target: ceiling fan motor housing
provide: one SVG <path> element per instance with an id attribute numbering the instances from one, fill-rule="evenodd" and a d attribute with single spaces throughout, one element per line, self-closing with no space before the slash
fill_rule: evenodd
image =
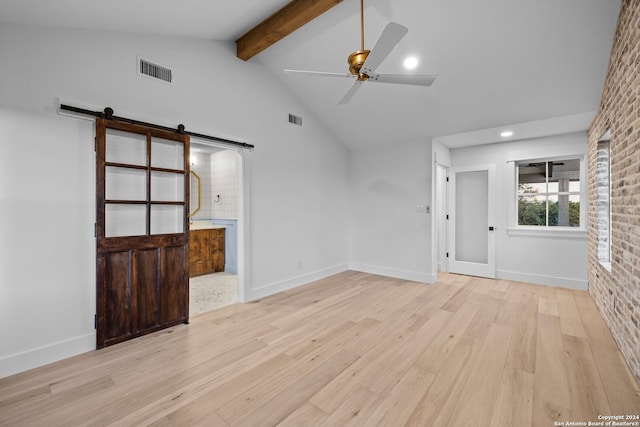
<path id="1" fill-rule="evenodd" d="M 360 70 L 362 66 L 366 60 L 371 50 L 359 50 L 350 54 L 348 58 L 349 70 L 351 74 L 356 75 L 360 75 Z"/>

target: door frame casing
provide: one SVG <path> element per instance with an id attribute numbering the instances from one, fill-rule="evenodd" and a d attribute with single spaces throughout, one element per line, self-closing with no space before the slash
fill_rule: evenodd
<path id="1" fill-rule="evenodd" d="M 496 202 L 495 173 L 496 168 L 495 164 L 479 164 L 474 165 L 451 167 L 449 170 L 449 212 L 450 218 L 449 223 L 448 244 L 450 256 L 448 261 L 449 267 L 449 272 L 454 273 L 491 278 L 496 278 L 496 272 L 495 261 L 496 257 L 495 242 L 495 227 L 496 211 L 495 206 Z M 487 171 L 488 199 L 487 212 L 488 220 L 487 231 L 488 235 L 487 244 L 487 264 L 459 261 L 456 258 L 456 174 L 462 172 L 473 172 L 475 171 Z M 488 227 L 494 227 L 491 232 Z"/>
<path id="2" fill-rule="evenodd" d="M 436 242 L 435 271 L 449 272 L 448 257 L 447 258 L 448 247 L 449 221 L 447 217 L 449 210 L 449 191 L 448 187 L 449 185 L 448 178 L 450 166 L 434 161 L 435 188 L 434 219 L 435 223 L 434 232 L 434 238 Z"/>

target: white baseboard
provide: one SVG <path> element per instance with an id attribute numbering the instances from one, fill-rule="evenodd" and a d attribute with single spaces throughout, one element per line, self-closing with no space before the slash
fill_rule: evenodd
<path id="1" fill-rule="evenodd" d="M 338 265 L 299 276 L 283 281 L 261 286 L 257 288 L 248 290 L 245 300 L 247 302 L 268 296 L 322 279 L 348 270 L 348 264 L 341 264 Z"/>
<path id="2" fill-rule="evenodd" d="M 21 372 L 41 366 L 96 349 L 96 335 L 93 333 L 87 335 L 74 338 L 44 346 L 34 349 L 0 358 L 0 378 L 2 378 Z"/>
<path id="3" fill-rule="evenodd" d="M 583 280 L 543 275 L 500 270 L 496 270 L 496 278 L 500 279 L 525 282 L 543 285 L 547 285 L 561 287 L 576 290 L 582 290 L 586 291 L 588 288 L 588 284 L 587 280 Z"/>
<path id="4" fill-rule="evenodd" d="M 435 274 L 424 273 L 398 269 L 370 265 L 357 263 L 351 263 L 349 269 L 351 270 L 390 277 L 404 280 L 420 282 L 434 284 L 437 280 L 437 275 Z"/>

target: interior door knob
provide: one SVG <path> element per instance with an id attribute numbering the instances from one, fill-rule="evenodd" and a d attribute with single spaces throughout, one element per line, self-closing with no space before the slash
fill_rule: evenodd
<path id="1" fill-rule="evenodd" d="M 492 226 L 490 226 L 489 229 L 489 231 L 494 231 L 494 227 Z"/>

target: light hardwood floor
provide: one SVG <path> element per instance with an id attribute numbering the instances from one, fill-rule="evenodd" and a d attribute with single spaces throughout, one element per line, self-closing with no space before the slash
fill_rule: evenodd
<path id="1" fill-rule="evenodd" d="M 507 281 L 443 274 L 435 286 L 355 272 L 346 272 L 309 285 L 243 305 L 233 305 L 192 319 L 190 323 L 0 380 L 0 425 L 85 426 L 109 425 L 198 426 L 490 426 L 554 426 L 554 421 L 598 421 L 598 415 L 640 414 L 640 395 L 637 385 L 588 293 Z"/>

